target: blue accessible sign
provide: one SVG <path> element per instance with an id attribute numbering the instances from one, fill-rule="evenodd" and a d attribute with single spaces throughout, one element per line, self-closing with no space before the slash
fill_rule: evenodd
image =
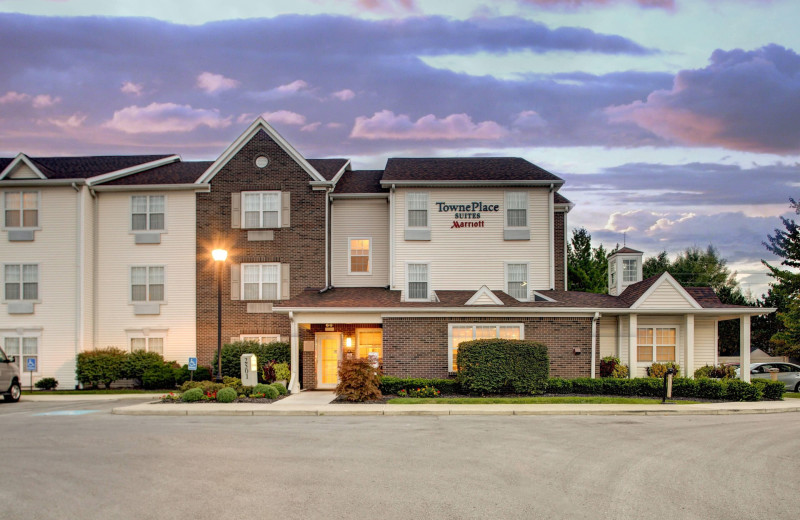
<path id="1" fill-rule="evenodd" d="M 195 357 L 192 357 L 188 358 L 188 370 L 191 371 L 196 371 L 197 369 L 197 358 Z"/>
<path id="2" fill-rule="evenodd" d="M 30 372 L 35 372 L 37 369 L 37 362 L 36 358 L 32 357 L 30 357 L 26 359 L 26 367 L 25 371 Z"/>

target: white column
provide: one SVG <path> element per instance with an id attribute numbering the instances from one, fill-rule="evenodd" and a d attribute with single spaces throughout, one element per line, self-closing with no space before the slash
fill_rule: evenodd
<path id="1" fill-rule="evenodd" d="M 750 336 L 751 332 L 750 327 L 750 315 L 740 316 L 740 377 L 743 381 L 750 382 L 750 371 L 749 367 L 750 363 Z"/>
<path id="2" fill-rule="evenodd" d="M 638 354 L 637 350 L 638 340 L 638 321 L 636 313 L 629 315 L 628 338 L 628 352 L 629 378 L 632 379 L 637 376 L 637 368 Z"/>
<path id="3" fill-rule="evenodd" d="M 293 313 L 290 313 L 290 337 L 291 359 L 291 379 L 289 385 L 291 393 L 296 393 L 300 392 L 299 372 L 300 362 L 299 339 L 299 334 L 298 325 L 294 318 Z"/>
<path id="4" fill-rule="evenodd" d="M 684 365 L 683 372 L 683 377 L 693 377 L 694 369 L 694 352 L 695 322 L 693 314 L 687 314 L 684 321 L 685 335 L 684 355 L 683 364 Z"/>

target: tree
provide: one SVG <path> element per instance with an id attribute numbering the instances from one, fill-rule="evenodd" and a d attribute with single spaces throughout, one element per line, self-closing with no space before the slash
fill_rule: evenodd
<path id="1" fill-rule="evenodd" d="M 670 267 L 670 262 L 666 251 L 663 251 L 654 257 L 650 257 L 644 260 L 643 265 L 643 280 L 651 277 L 668 271 Z"/>
<path id="2" fill-rule="evenodd" d="M 571 241 L 568 245 L 568 290 L 598 293 L 607 293 L 607 272 L 608 266 L 607 253 L 602 244 L 596 248 L 592 248 L 591 236 L 585 228 L 574 229 Z"/>

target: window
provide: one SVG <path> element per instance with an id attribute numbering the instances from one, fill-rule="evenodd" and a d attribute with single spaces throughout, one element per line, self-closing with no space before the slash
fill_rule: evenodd
<path id="1" fill-rule="evenodd" d="M 153 195 L 151 196 L 132 196 L 131 201 L 132 208 L 131 227 L 132 231 L 161 231 L 165 229 L 165 195 Z"/>
<path id="2" fill-rule="evenodd" d="M 371 238 L 349 238 L 349 274 L 371 274 Z"/>
<path id="3" fill-rule="evenodd" d="M 382 360 L 382 330 L 379 328 L 372 328 L 368 329 L 356 329 L 357 357 L 368 359 L 375 365 L 379 365 Z"/>
<path id="4" fill-rule="evenodd" d="M 506 192 L 506 227 L 527 227 L 527 216 L 528 196 L 526 192 Z"/>
<path id="5" fill-rule="evenodd" d="M 36 366 L 39 367 L 38 358 L 38 342 L 39 338 L 35 336 L 20 335 L 8 335 L 3 337 L 3 349 L 8 357 L 15 357 L 15 362 L 20 368 L 25 367 L 28 359 L 33 358 L 37 361 Z"/>
<path id="6" fill-rule="evenodd" d="M 266 191 L 264 192 L 243 192 L 243 223 L 245 228 L 276 228 L 281 227 L 281 191 Z"/>
<path id="7" fill-rule="evenodd" d="M 254 341 L 259 343 L 266 344 L 272 343 L 280 341 L 280 334 L 240 334 L 240 340 L 245 341 Z"/>
<path id="8" fill-rule="evenodd" d="M 528 292 L 528 270 L 529 265 L 526 263 L 506 263 L 506 285 L 507 293 L 518 300 L 526 301 L 529 299 Z"/>
<path id="9" fill-rule="evenodd" d="M 34 228 L 38 227 L 38 216 L 39 196 L 38 192 L 32 191 L 21 191 L 17 192 L 4 192 L 4 198 L 5 220 L 5 227 L 10 228 Z"/>
<path id="10" fill-rule="evenodd" d="M 407 220 L 407 227 L 412 228 L 428 228 L 428 193 L 422 192 L 411 192 L 406 194 L 407 211 L 408 215 Z"/>
<path id="11" fill-rule="evenodd" d="M 670 327 L 648 327 L 646 328 L 638 328 L 637 335 L 637 354 L 638 362 L 647 363 L 660 362 L 676 362 L 677 340 L 677 329 Z"/>
<path id="12" fill-rule="evenodd" d="M 4 268 L 5 300 L 10 301 L 34 301 L 39 299 L 38 290 L 38 265 L 34 264 L 6 264 Z"/>
<path id="13" fill-rule="evenodd" d="M 634 259 L 623 259 L 623 282 L 626 283 L 637 282 L 637 261 Z"/>
<path id="14" fill-rule="evenodd" d="M 131 268 L 131 301 L 136 302 L 163 302 L 165 299 L 165 268 L 162 266 L 136 266 Z"/>
<path id="15" fill-rule="evenodd" d="M 164 353 L 164 337 L 130 337 L 130 348 L 131 352 L 140 351 L 154 352 L 163 355 Z"/>
<path id="16" fill-rule="evenodd" d="M 449 330 L 449 338 L 448 361 L 450 367 L 450 371 L 457 372 L 457 354 L 460 343 L 477 339 L 491 339 L 495 338 L 506 339 L 523 339 L 523 324 L 486 324 L 451 324 L 448 326 Z"/>
<path id="17" fill-rule="evenodd" d="M 407 266 L 407 294 L 406 299 L 413 300 L 427 300 L 429 296 L 429 265 L 425 263 L 409 263 Z"/>
<path id="18" fill-rule="evenodd" d="M 242 264 L 242 292 L 244 300 L 277 300 L 279 297 L 280 264 L 276 263 L 271 263 L 267 264 Z"/>
<path id="19" fill-rule="evenodd" d="M 616 287 L 617 280 L 616 275 L 616 261 L 612 261 L 609 266 L 610 284 L 611 287 Z"/>

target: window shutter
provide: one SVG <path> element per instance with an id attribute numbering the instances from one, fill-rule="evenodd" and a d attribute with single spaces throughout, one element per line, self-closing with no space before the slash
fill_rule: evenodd
<path id="1" fill-rule="evenodd" d="M 240 286 L 241 288 L 240 279 L 240 264 L 231 264 L 231 274 L 230 278 L 231 284 L 231 300 L 240 300 Z"/>
<path id="2" fill-rule="evenodd" d="M 290 299 L 290 264 L 280 264 L 281 270 L 281 290 L 280 299 Z"/>
<path id="3" fill-rule="evenodd" d="M 282 192 L 281 195 L 282 200 L 281 205 L 281 227 L 290 227 L 290 192 Z"/>
<path id="4" fill-rule="evenodd" d="M 241 228 L 241 193 L 231 193 L 231 227 L 235 229 Z"/>

